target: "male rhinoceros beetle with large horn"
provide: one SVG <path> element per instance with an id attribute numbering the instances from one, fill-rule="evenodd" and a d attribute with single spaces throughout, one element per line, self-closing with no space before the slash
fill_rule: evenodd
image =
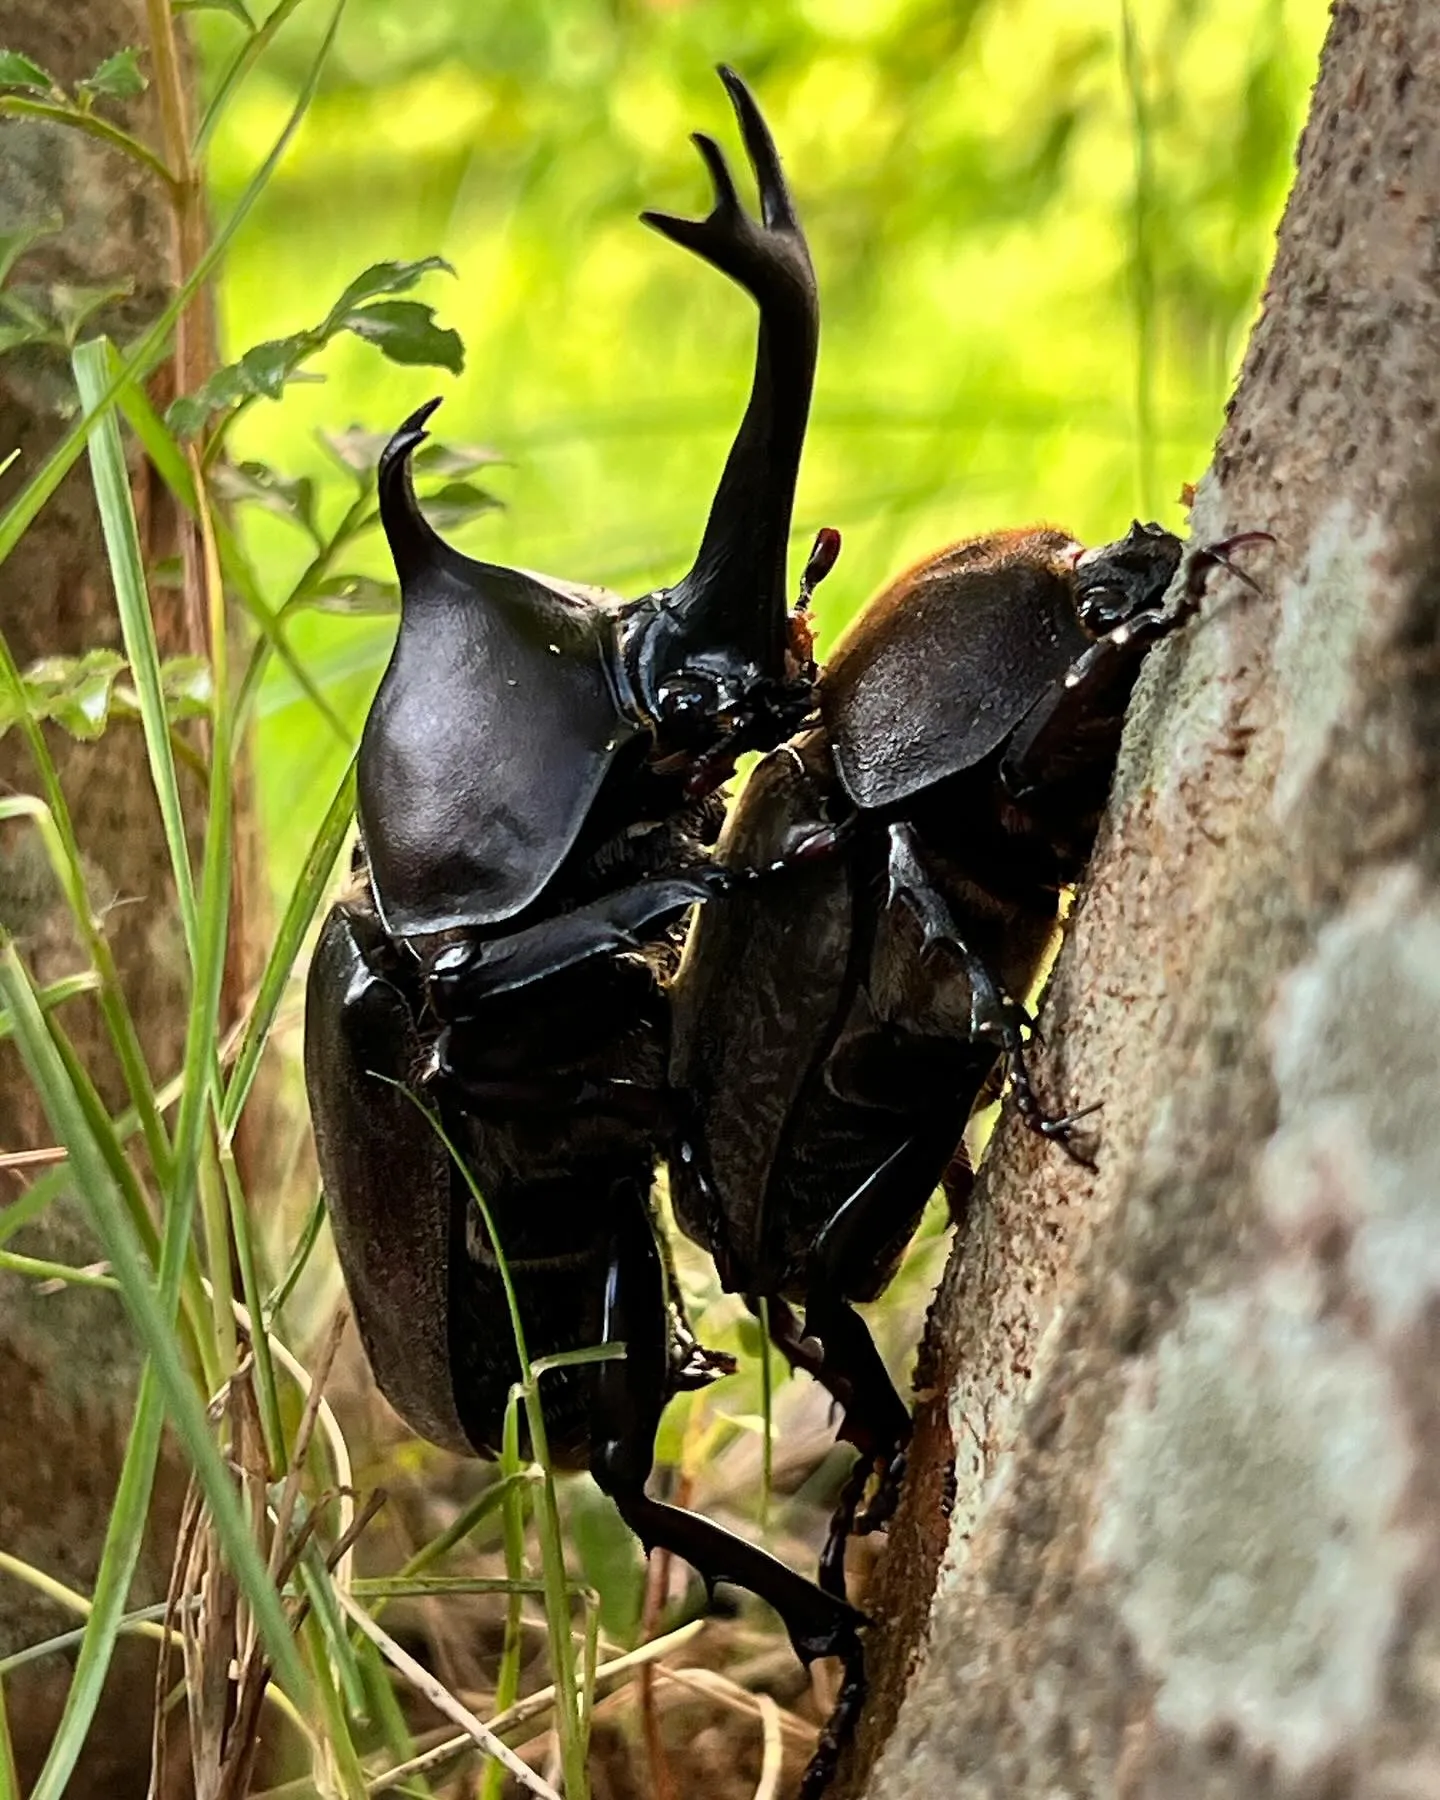
<path id="1" fill-rule="evenodd" d="M 306 1073 L 322 1177 L 342 1269 L 377 1385 L 415 1431 L 456 1451 L 495 1455 L 516 1364 L 496 1253 L 509 1264 L 531 1357 L 623 1341 L 625 1358 L 547 1373 L 543 1393 L 550 1448 L 559 1467 L 588 1468 L 646 1546 L 668 1546 L 704 1576 L 745 1586 L 778 1609 L 800 1656 L 841 1655 L 850 1691 L 859 1686 L 858 1614 L 754 1545 L 646 1494 L 659 1415 L 674 1391 L 712 1379 L 724 1362 L 694 1345 L 670 1283 L 650 1197 L 658 1145 L 669 1130 L 667 974 L 677 920 L 731 878 L 708 855 L 723 811 L 716 791 L 742 751 L 774 747 L 812 711 L 814 671 L 803 617 L 787 613 L 786 549 L 817 350 L 818 304 L 810 257 L 767 125 L 738 75 L 721 70 L 759 190 L 759 220 L 745 212 L 720 147 L 696 136 L 715 191 L 712 212 L 699 222 L 649 213 L 646 222 L 731 277 L 757 301 L 760 333 L 749 403 L 720 480 L 693 568 L 674 585 L 627 602 L 558 580 L 470 559 L 442 542 L 417 505 L 409 463 L 434 403 L 402 424 L 379 464 L 380 515 L 402 585 L 397 643 L 365 724 L 357 771 L 362 867 L 323 927 L 307 990 Z M 490 1241 L 466 1183 L 412 1097 L 418 1093 L 443 1124 L 492 1210 L 499 1244 Z"/>

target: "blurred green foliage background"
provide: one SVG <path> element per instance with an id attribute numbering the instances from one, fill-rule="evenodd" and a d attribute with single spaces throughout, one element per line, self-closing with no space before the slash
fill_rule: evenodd
<path id="1" fill-rule="evenodd" d="M 840 526 L 846 550 L 818 605 L 822 647 L 875 586 L 929 548 L 990 526 L 1047 518 L 1095 541 L 1121 533 L 1135 512 L 1181 526 L 1180 486 L 1203 473 L 1266 270 L 1324 24 L 1325 0 L 1135 0 L 1128 16 L 1116 0 L 664 0 L 351 0 L 319 101 L 228 263 L 220 295 L 225 354 L 315 322 L 357 270 L 378 259 L 444 254 L 457 276 L 431 275 L 422 292 L 468 347 L 462 376 L 393 367 L 351 337 L 336 342 L 315 365 L 326 379 L 250 409 L 233 448 L 322 485 L 322 517 L 342 510 L 348 485 L 313 433 L 354 423 L 385 432 L 428 394 L 444 391 L 440 436 L 492 444 L 508 460 L 484 475 L 503 505 L 454 534 L 471 552 L 637 593 L 686 567 L 748 386 L 755 314 L 738 289 L 635 222 L 641 207 L 703 212 L 709 189 L 686 134 L 704 128 L 739 154 L 715 62 L 733 61 L 756 90 L 779 142 L 811 241 L 823 296 L 822 353 L 795 528 L 797 563 L 818 524 Z M 278 664 L 263 697 L 258 770 L 278 892 L 283 890 L 340 773 L 346 745 Z M 224 117 L 210 166 L 222 213 L 291 104 L 324 24 L 321 7 L 301 5 Z M 394 629 L 385 617 L 309 613 L 296 620 L 291 640 L 350 729 L 357 731 Z M 246 530 L 268 592 L 285 592 L 308 552 L 294 526 L 246 508 Z M 212 68 L 234 40 L 222 9 L 192 14 Z M 378 537 L 357 566 L 386 573 Z"/>

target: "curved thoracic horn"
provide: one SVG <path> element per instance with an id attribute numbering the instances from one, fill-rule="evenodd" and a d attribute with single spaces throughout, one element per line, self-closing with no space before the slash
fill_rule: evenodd
<path id="1" fill-rule="evenodd" d="M 722 474 L 694 566 L 669 595 L 644 653 L 641 681 L 652 692 L 675 668 L 720 653 L 778 679 L 783 672 L 786 637 L 786 551 L 799 463 L 813 386 L 818 340 L 818 294 L 810 257 L 771 135 L 752 95 L 733 69 L 719 71 L 734 108 L 759 192 L 760 221 L 753 220 L 742 207 L 720 146 L 700 133 L 694 139 L 710 174 L 715 202 L 707 218 L 692 221 L 647 211 L 642 220 L 730 276 L 756 299 L 760 315 L 755 369 L 749 403 Z"/>
<path id="2" fill-rule="evenodd" d="M 377 473 L 380 519 L 402 587 L 448 548 L 421 512 L 414 489 L 410 462 L 414 452 L 429 434 L 424 427 L 442 401 L 438 396 L 423 404 L 403 421 L 391 437 L 380 456 Z"/>

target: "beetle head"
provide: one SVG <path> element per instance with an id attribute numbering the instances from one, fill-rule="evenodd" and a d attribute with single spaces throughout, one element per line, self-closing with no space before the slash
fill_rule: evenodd
<path id="1" fill-rule="evenodd" d="M 1123 539 L 1084 552 L 1075 559 L 1075 605 L 1082 624 L 1093 636 L 1101 636 L 1139 613 L 1158 606 L 1180 563 L 1182 540 L 1155 523 L 1136 521 Z"/>

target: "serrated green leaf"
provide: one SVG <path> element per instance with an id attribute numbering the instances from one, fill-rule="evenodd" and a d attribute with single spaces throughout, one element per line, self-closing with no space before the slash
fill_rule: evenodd
<path id="1" fill-rule="evenodd" d="M 103 733 L 109 714 L 111 694 L 116 677 L 126 667 L 124 658 L 112 650 L 96 649 L 77 657 L 50 657 L 35 662 L 22 674 L 22 686 L 28 707 L 36 717 L 51 720 L 81 741 L 92 741 Z M 17 721 L 14 704 L 0 700 L 0 734 Z"/>
<path id="2" fill-rule="evenodd" d="M 18 88 L 45 93 L 54 93 L 58 91 L 58 85 L 49 73 L 29 58 L 17 52 L 0 48 L 0 88 Z"/>
<path id="3" fill-rule="evenodd" d="M 378 295 L 407 290 L 428 272 L 449 267 L 441 258 L 431 257 L 412 262 L 376 263 L 351 282 L 320 326 L 251 347 L 239 360 L 216 371 L 199 390 L 172 403 L 165 422 L 181 437 L 195 436 L 215 413 L 230 410 L 256 398 L 278 399 L 290 381 L 323 378 L 306 374 L 300 366 L 344 330 L 374 343 L 389 359 L 398 363 L 441 366 L 458 374 L 463 367 L 463 345 L 457 333 L 434 324 L 433 309 L 418 302 L 374 299 Z M 351 469 L 361 466 L 332 439 L 325 440 Z"/>
<path id="4" fill-rule="evenodd" d="M 366 302 L 409 291 L 426 274 L 438 271 L 454 274 L 453 266 L 438 255 L 412 261 L 383 261 L 370 266 L 352 281 L 341 294 L 321 328 L 329 336 L 345 326 L 352 311 Z"/>
<path id="5" fill-rule="evenodd" d="M 35 662 L 22 675 L 22 688 L 27 705 L 34 717 L 50 721 L 81 742 L 97 740 L 115 719 L 139 717 L 139 702 L 132 686 L 121 679 L 129 673 L 127 660 L 115 650 L 95 649 L 76 657 L 51 657 Z M 210 668 L 207 658 L 186 656 L 170 659 L 161 666 L 161 686 L 167 718 L 172 721 L 208 715 L 211 702 Z M 17 720 L 13 704 L 0 700 L 0 735 Z"/>
<path id="6" fill-rule="evenodd" d="M 389 360 L 406 365 L 440 366 L 457 375 L 464 369 L 464 348 L 458 332 L 434 324 L 434 309 L 418 301 L 380 301 L 349 311 L 342 326 L 376 346 Z"/>
<path id="7" fill-rule="evenodd" d="M 161 684 L 168 714 L 173 718 L 195 717 L 208 713 L 213 701 L 212 667 L 208 658 L 200 655 L 187 655 L 166 659 L 161 666 Z"/>
<path id="8" fill-rule="evenodd" d="M 129 46 L 104 59 L 92 75 L 77 83 L 77 91 L 100 98 L 119 100 L 133 98 L 143 93 L 149 84 L 139 65 L 139 50 Z"/>
<path id="9" fill-rule="evenodd" d="M 424 510 L 427 518 L 437 530 L 447 530 L 489 511 L 501 509 L 503 504 L 491 493 L 467 481 L 448 482 L 436 492 L 424 495 Z"/>
<path id="10" fill-rule="evenodd" d="M 301 332 L 282 339 L 265 341 L 248 349 L 238 361 L 218 369 L 195 393 L 177 398 L 166 412 L 166 423 L 177 436 L 192 437 L 201 430 L 213 413 L 229 409 L 256 397 L 279 398 L 288 380 L 296 378 L 299 364 L 320 345 L 314 332 Z"/>
<path id="11" fill-rule="evenodd" d="M 238 464 L 217 464 L 211 482 L 220 497 L 229 501 L 255 504 L 273 514 L 299 524 L 313 537 L 317 537 L 314 482 L 310 477 L 290 478 L 263 462 L 249 461 Z"/>
<path id="12" fill-rule="evenodd" d="M 389 615 L 398 611 L 400 599 L 398 584 L 379 580 L 366 575 L 341 574 L 325 578 L 316 586 L 309 604 L 318 610 L 353 615 Z"/>

